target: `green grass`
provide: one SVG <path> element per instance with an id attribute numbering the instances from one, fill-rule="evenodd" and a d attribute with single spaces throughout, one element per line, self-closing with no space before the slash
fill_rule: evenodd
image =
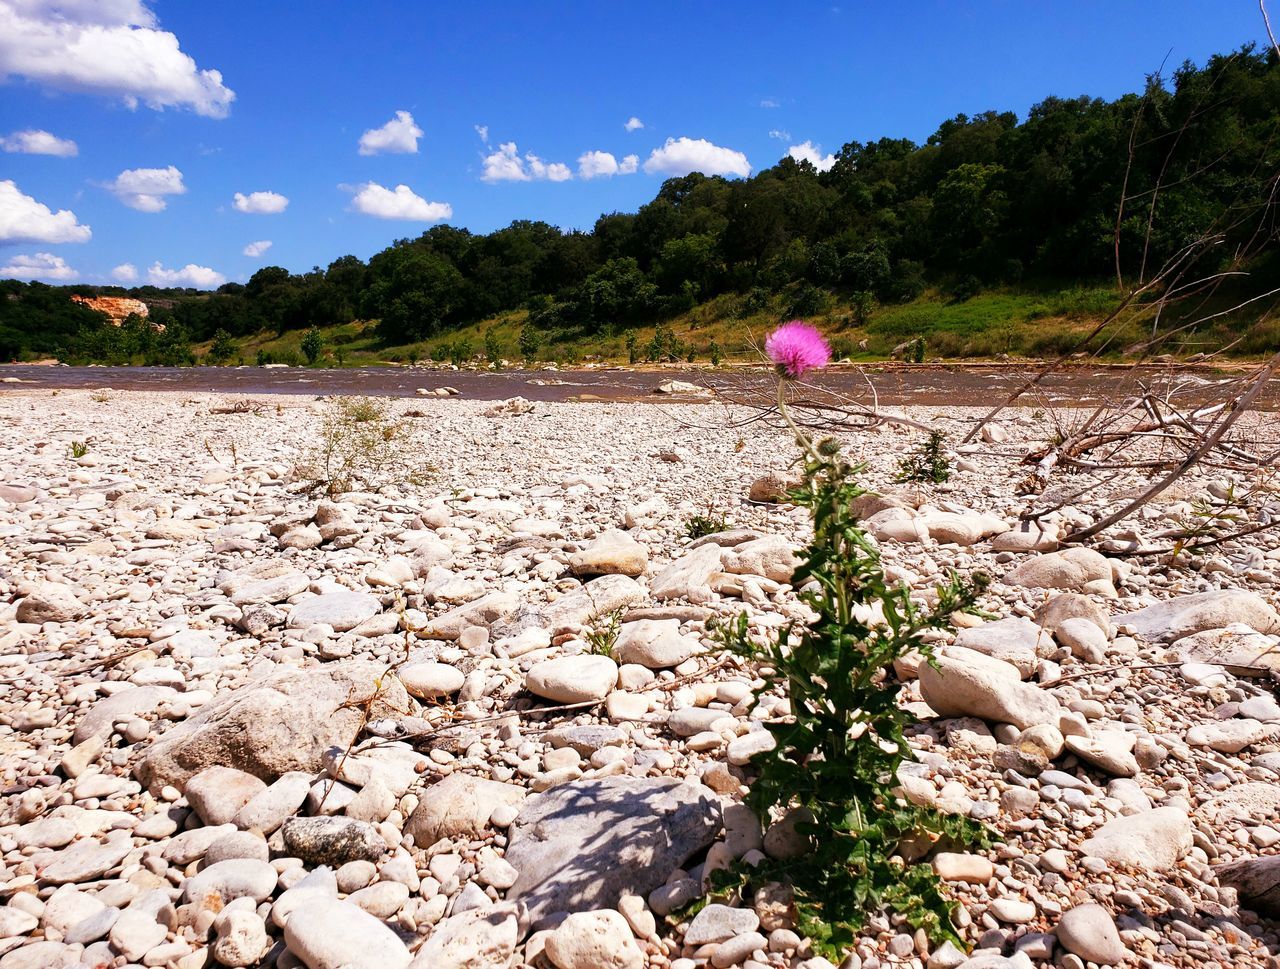
<path id="1" fill-rule="evenodd" d="M 960 302 L 934 290 L 907 304 L 877 306 L 862 325 L 857 325 L 852 307 L 836 297 L 824 312 L 806 317 L 829 336 L 837 357 L 865 363 L 889 359 L 896 347 L 921 337 L 926 342 L 927 360 L 987 360 L 1008 357 L 1048 357 L 1073 349 L 1081 337 L 1115 308 L 1119 301 L 1113 287 L 1103 284 L 1066 287 L 1022 286 L 989 290 Z M 474 361 L 483 363 L 487 333 L 495 334 L 503 357 L 514 365 L 521 362 L 518 339 L 527 314 L 520 309 L 412 344 L 387 346 L 379 339 L 375 321 L 363 321 L 321 328 L 326 347 L 317 366 L 380 366 L 432 361 L 456 341 L 469 341 Z M 778 294 L 770 307 L 750 311 L 741 295 L 725 293 L 667 322 L 678 339 L 694 351 L 694 363 L 709 364 L 711 343 L 721 346 L 725 363 L 749 363 L 761 360 L 757 349 L 768 330 L 785 318 L 786 294 Z M 572 333 L 544 334 L 536 359 L 570 366 L 587 362 L 628 363 L 627 334 L 633 332 L 641 349 L 654 335 L 653 325 L 628 330 L 618 327 L 587 335 Z M 1238 355 L 1258 355 L 1274 345 L 1280 324 L 1257 326 L 1255 320 L 1239 314 L 1167 348 L 1186 356 L 1239 339 L 1232 351 Z M 305 329 L 278 334 L 266 332 L 237 340 L 239 351 L 228 363 L 253 365 L 261 352 L 278 362 L 303 365 L 301 343 Z M 1139 314 L 1114 323 L 1103 355 L 1116 358 L 1149 335 Z M 195 347 L 198 357 L 206 354 L 208 343 Z"/>

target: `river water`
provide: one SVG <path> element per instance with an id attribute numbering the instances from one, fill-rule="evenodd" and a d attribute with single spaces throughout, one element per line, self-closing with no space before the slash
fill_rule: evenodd
<path id="1" fill-rule="evenodd" d="M 669 402 L 682 398 L 654 393 L 659 385 L 671 379 L 711 387 L 729 399 L 755 399 L 769 394 L 775 379 L 765 370 L 700 370 L 695 368 L 462 371 L 429 368 L 387 367 L 324 370 L 246 366 L 173 368 L 0 365 L 0 393 L 56 389 L 101 389 L 203 393 L 337 395 L 416 397 L 443 387 L 455 388 L 464 399 L 499 400 L 517 396 L 540 401 L 600 400 Z M 830 368 L 807 381 L 818 391 L 886 405 L 983 406 L 1000 401 L 1035 372 L 1030 366 L 907 366 L 890 364 Z M 1219 399 L 1235 374 L 1203 368 L 1127 367 L 1076 365 L 1051 375 L 1021 400 L 1026 406 L 1070 406 L 1123 398 L 1141 385 L 1163 394 L 1174 392 L 1181 402 L 1189 404 Z M 1280 380 L 1272 380 L 1257 406 L 1280 411 Z"/>

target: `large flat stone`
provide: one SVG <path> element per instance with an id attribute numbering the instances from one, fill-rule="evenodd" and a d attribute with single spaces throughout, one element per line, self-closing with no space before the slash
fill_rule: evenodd
<path id="1" fill-rule="evenodd" d="M 510 831 L 506 860 L 520 872 L 506 899 L 525 901 L 534 920 L 556 911 L 575 912 L 614 908 L 625 892 L 645 897 L 665 882 L 672 871 L 711 843 L 721 826 L 719 799 L 708 787 L 667 778 L 636 778 L 621 776 L 564 783 L 527 799 Z"/>

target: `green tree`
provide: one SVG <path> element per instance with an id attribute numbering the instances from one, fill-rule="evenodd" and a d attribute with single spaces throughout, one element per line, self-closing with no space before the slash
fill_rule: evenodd
<path id="1" fill-rule="evenodd" d="M 237 346 L 230 333 L 224 329 L 220 329 L 215 332 L 208 354 L 208 358 L 212 363 L 221 364 L 232 358 L 237 353 Z"/>

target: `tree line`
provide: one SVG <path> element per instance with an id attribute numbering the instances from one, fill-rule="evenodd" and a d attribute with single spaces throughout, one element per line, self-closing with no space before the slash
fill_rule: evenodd
<path id="1" fill-rule="evenodd" d="M 667 320 L 721 293 L 739 293 L 744 307 L 774 306 L 784 315 L 818 313 L 835 298 L 856 309 L 912 300 L 929 287 L 962 300 L 988 287 L 1106 279 L 1151 272 L 1208 232 L 1222 230 L 1221 264 L 1259 231 L 1273 237 L 1275 226 L 1259 218 L 1280 163 L 1280 65 L 1274 52 L 1247 48 L 1148 79 L 1144 90 L 1114 99 L 1046 97 L 1021 122 L 1013 112 L 989 111 L 947 119 L 922 145 L 901 137 L 845 144 L 826 171 L 789 157 L 747 179 L 731 180 L 696 173 L 664 181 L 655 198 L 632 213 L 605 213 L 589 231 L 565 231 L 544 222 L 522 220 L 485 235 L 444 224 L 394 243 L 365 262 L 349 254 L 299 275 L 277 266 L 260 269 L 244 284 L 228 283 L 213 291 L 0 283 L 0 359 L 42 353 L 89 357 L 110 351 L 103 339 L 149 344 L 137 352 L 159 361 L 180 359 L 182 342 L 375 319 L 388 346 L 414 343 L 510 310 L 526 309 L 528 327 L 543 335 L 590 334 Z M 71 293 L 127 295 L 146 301 L 169 337 L 132 330 L 103 338 L 93 313 L 68 301 Z"/>

